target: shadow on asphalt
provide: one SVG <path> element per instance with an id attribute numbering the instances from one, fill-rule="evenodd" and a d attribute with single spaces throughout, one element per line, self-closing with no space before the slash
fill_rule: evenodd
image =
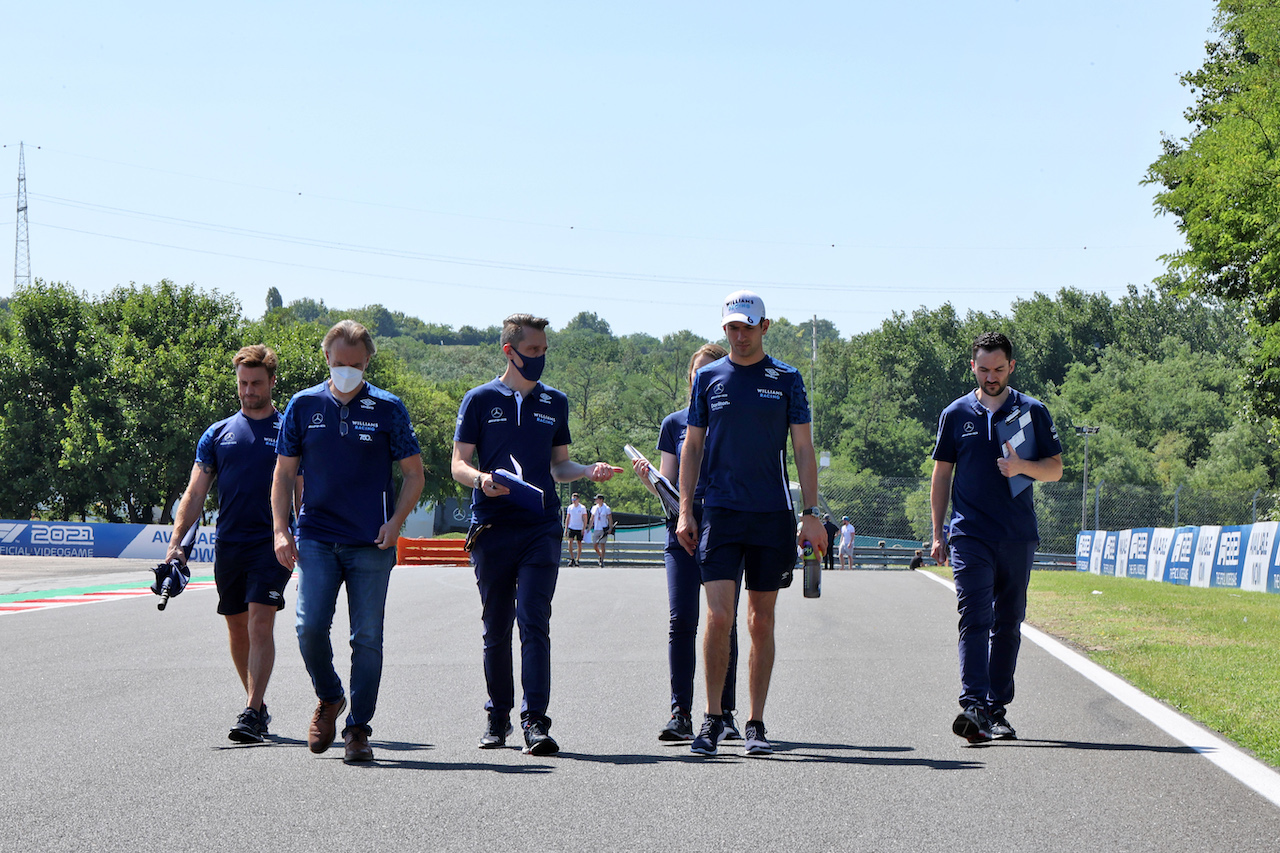
<path id="1" fill-rule="evenodd" d="M 919 767 L 938 770 L 971 770 L 985 768 L 985 763 L 968 760 L 947 760 L 899 757 L 902 753 L 915 752 L 914 746 L 864 746 L 786 742 L 775 742 L 773 756 L 749 756 L 730 747 L 722 746 L 716 756 L 705 756 L 689 752 L 687 744 L 672 744 L 665 754 L 581 754 L 561 753 L 558 757 L 562 759 L 619 765 L 648 765 L 671 762 L 693 762 L 714 761 L 722 763 L 736 763 L 741 760 L 755 761 L 759 760 L 780 759 L 788 762 L 896 767 Z M 830 751 L 853 751 L 865 753 L 882 753 L 887 755 L 830 755 L 821 753 Z"/>
<path id="2" fill-rule="evenodd" d="M 1018 740 L 984 742 L 970 745 L 971 748 L 1003 748 L 1021 745 L 1036 748 L 1044 748 L 1125 752 L 1150 752 L 1164 754 L 1196 754 L 1213 751 L 1186 746 L 1162 746 L 1150 744 L 1086 742 L 1059 740 L 1029 739 L 1023 738 Z"/>

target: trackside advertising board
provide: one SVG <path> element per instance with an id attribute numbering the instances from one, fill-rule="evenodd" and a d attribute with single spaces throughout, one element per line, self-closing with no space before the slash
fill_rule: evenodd
<path id="1" fill-rule="evenodd" d="M 166 525 L 157 525 L 0 520 L 0 556 L 96 557 L 142 559 L 163 562 L 173 529 Z M 212 529 L 200 528 L 189 562 L 213 562 L 215 535 Z"/>
<path id="2" fill-rule="evenodd" d="M 1083 531 L 1077 535 L 1076 552 L 1077 570 L 1102 575 L 1159 581 L 1186 586 L 1225 588 L 1280 593 L 1280 522 L 1260 522 L 1252 525 L 1130 529 L 1121 531 Z"/>

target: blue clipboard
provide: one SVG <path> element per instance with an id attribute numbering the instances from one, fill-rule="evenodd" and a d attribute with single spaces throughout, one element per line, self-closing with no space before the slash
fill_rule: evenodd
<path id="1" fill-rule="evenodd" d="M 996 422 L 995 426 L 1002 453 L 1005 453 L 1005 445 L 1010 444 L 1019 458 L 1033 460 L 1037 458 L 1034 454 L 1037 446 L 1030 409 L 1023 411 L 1018 406 L 1007 416 Z M 1016 496 L 1033 484 L 1034 479 L 1024 474 L 1019 474 L 1007 479 L 1012 496 Z"/>
<path id="2" fill-rule="evenodd" d="M 540 513 L 545 510 L 545 495 L 542 489 L 529 483 L 518 475 L 508 470 L 499 468 L 491 472 L 493 479 L 510 490 L 509 498 L 519 505 L 534 512 Z"/>

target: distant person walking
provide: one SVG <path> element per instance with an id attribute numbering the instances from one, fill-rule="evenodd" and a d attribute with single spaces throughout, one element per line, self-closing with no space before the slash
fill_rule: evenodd
<path id="1" fill-rule="evenodd" d="M 941 413 L 933 456 L 935 463 L 931 484 L 933 539 L 930 556 L 941 565 L 952 566 L 959 612 L 960 713 L 953 722 L 952 732 L 972 743 L 1017 737 L 1005 713 L 1014 696 L 1014 678 L 1031 568 L 1039 537 L 1031 487 L 1015 492 L 1013 478 L 1023 475 L 1039 482 L 1058 481 L 1062 475 L 1062 450 L 1052 418 L 1043 403 L 1008 387 L 1015 365 L 1011 342 L 1003 334 L 987 332 L 973 342 L 970 365 L 978 388 L 953 402 Z M 1025 419 L 1032 429 L 1017 452 L 1009 441 L 1002 444 L 998 430 Z M 951 508 L 949 540 L 946 530 L 948 504 Z"/>
<path id="2" fill-rule="evenodd" d="M 696 643 L 701 604 L 701 573 L 697 559 L 681 546 L 676 535 L 676 518 L 667 520 L 667 537 L 664 551 L 669 605 L 669 636 L 668 649 L 671 717 L 657 737 L 663 741 L 690 741 L 694 736 L 692 725 L 692 709 L 697 647 Z M 680 460 L 688 423 L 688 407 L 666 415 L 661 426 L 657 448 L 660 452 L 659 472 L 678 489 Z M 738 635 L 735 617 L 730 636 L 730 656 L 720 703 L 723 724 L 721 740 L 742 740 L 734 718 L 736 703 L 736 675 L 738 659 Z M 696 351 L 690 361 L 688 377 L 691 389 L 695 371 L 728 354 L 724 348 L 716 344 L 706 344 Z M 702 502 L 707 479 L 706 455 L 693 505 L 695 520 L 701 521 L 703 509 Z M 647 489 L 657 493 L 648 478 L 649 462 L 637 459 L 633 467 Z M 735 613 L 739 586 L 735 591 Z"/>
<path id="3" fill-rule="evenodd" d="M 563 532 L 568 541 L 568 551 L 570 559 L 570 566 L 575 567 L 580 565 L 586 521 L 590 511 L 581 504 L 579 494 L 575 492 L 571 497 L 571 503 L 565 510 L 565 523 Z"/>
<path id="4" fill-rule="evenodd" d="M 827 535 L 828 547 L 823 553 L 824 569 L 828 571 L 834 570 L 834 566 L 836 546 L 839 536 L 839 528 L 833 523 L 829 514 L 824 513 L 823 518 L 823 527 Z"/>
<path id="5" fill-rule="evenodd" d="M 603 494 L 596 494 L 595 499 L 595 504 L 591 511 L 592 531 L 592 544 L 597 555 L 599 567 L 603 568 L 605 564 L 607 538 L 612 529 L 613 522 L 611 508 L 606 504 Z"/>
<path id="6" fill-rule="evenodd" d="M 272 393 L 276 380 L 277 356 L 271 348 L 258 344 L 241 348 L 233 358 L 240 412 L 210 426 L 199 439 L 189 483 L 179 504 L 166 559 L 186 563 L 180 544 L 188 531 L 198 522 L 210 489 L 216 481 L 219 503 L 213 573 L 219 596 L 217 612 L 225 617 L 232 659 L 246 694 L 246 705 L 227 737 L 241 743 L 262 743 L 267 735 L 270 718 L 264 696 L 275 662 L 274 624 L 277 611 L 285 607 L 284 591 L 293 571 L 279 562 L 273 547 L 271 524 L 271 484 L 282 417 L 273 404 Z"/>
<path id="7" fill-rule="evenodd" d="M 839 545 L 841 569 L 851 569 L 853 565 L 853 552 L 856 530 L 848 516 L 843 516 L 841 525 Z"/>

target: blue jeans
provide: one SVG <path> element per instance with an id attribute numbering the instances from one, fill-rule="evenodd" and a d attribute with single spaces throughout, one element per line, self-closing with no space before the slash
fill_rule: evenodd
<path id="1" fill-rule="evenodd" d="M 488 696 L 484 709 L 494 716 L 509 715 L 514 706 L 514 683 L 512 645 L 513 626 L 518 623 L 521 643 L 522 721 L 544 717 L 549 704 L 551 675 L 550 616 L 552 599 L 557 582 L 561 549 L 561 527 L 558 518 L 547 524 L 521 525 L 496 524 L 475 537 L 471 555 L 482 605 L 484 671 Z"/>
<path id="2" fill-rule="evenodd" d="M 1020 626 L 1025 616 L 1028 583 L 1038 541 L 989 541 L 961 535 L 951 541 L 951 559 L 959 612 L 959 650 L 961 681 L 960 706 L 981 703 L 999 714 L 1014 697 L 1014 675 L 1020 644 Z"/>
<path id="3" fill-rule="evenodd" d="M 668 650 L 672 711 L 678 708 L 691 713 L 696 665 L 696 639 L 701 607 L 701 573 L 697 559 L 680 545 L 674 533 L 674 522 L 668 522 L 664 559 L 666 570 L 669 605 L 669 637 Z M 730 637 L 730 659 L 721 700 L 722 711 L 729 712 L 736 709 L 736 674 L 738 658 L 738 642 L 736 619 Z M 695 519 L 701 524 L 700 506 L 695 504 Z"/>
<path id="4" fill-rule="evenodd" d="M 391 571 L 395 563 L 395 548 L 383 550 L 373 545 L 354 545 L 320 542 L 305 539 L 297 541 L 299 576 L 296 627 L 301 653 L 318 698 L 328 702 L 338 702 L 343 696 L 342 682 L 335 669 L 330 634 L 339 588 L 345 582 L 349 610 L 351 658 L 350 708 L 345 727 L 361 726 L 370 734 L 369 723 L 375 712 L 383 662 L 383 634 L 386 600 Z"/>

